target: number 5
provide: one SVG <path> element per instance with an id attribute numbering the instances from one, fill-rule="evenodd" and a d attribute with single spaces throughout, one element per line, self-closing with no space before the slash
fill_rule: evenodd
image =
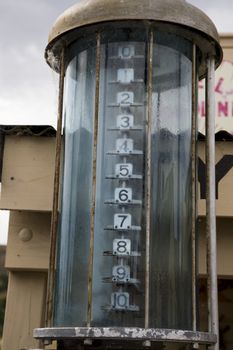
<path id="1" fill-rule="evenodd" d="M 132 176 L 133 170 L 133 165 L 129 163 L 123 163 L 121 164 L 116 164 L 115 171 L 115 173 L 116 177 L 123 178 L 130 178 Z"/>

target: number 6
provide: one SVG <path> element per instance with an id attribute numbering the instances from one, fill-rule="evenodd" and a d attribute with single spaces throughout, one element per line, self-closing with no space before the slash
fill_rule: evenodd
<path id="1" fill-rule="evenodd" d="M 131 202 L 132 200 L 132 189 L 130 188 L 116 188 L 115 191 L 115 201 L 120 203 L 124 203 Z"/>

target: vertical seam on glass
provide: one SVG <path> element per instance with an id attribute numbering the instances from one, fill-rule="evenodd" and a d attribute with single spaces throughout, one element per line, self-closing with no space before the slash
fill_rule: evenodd
<path id="1" fill-rule="evenodd" d="M 207 168 L 206 185 L 206 223 L 207 245 L 207 271 L 208 285 L 209 331 L 214 333 L 218 336 L 218 305 L 217 282 L 216 249 L 216 225 L 215 200 L 216 196 L 215 177 L 215 118 L 214 83 L 215 61 L 214 57 L 208 57 L 207 62 L 206 94 L 206 164 Z M 212 349 L 219 350 L 219 343 L 217 342 Z"/>
<path id="2" fill-rule="evenodd" d="M 50 238 L 50 248 L 49 263 L 48 278 L 47 289 L 46 304 L 45 323 L 47 327 L 51 326 L 53 314 L 53 300 L 54 296 L 55 274 L 56 247 L 57 241 L 58 217 L 59 194 L 60 180 L 61 149 L 62 135 L 63 109 L 64 84 L 65 72 L 65 47 L 63 47 L 61 55 L 60 66 L 59 90 L 58 103 L 58 113 L 57 126 L 56 143 L 55 166 L 54 180 L 53 199 L 53 203 L 51 219 Z"/>
<path id="3" fill-rule="evenodd" d="M 95 99 L 94 122 L 93 147 L 93 151 L 92 174 L 92 193 L 91 214 L 90 237 L 89 261 L 88 266 L 88 294 L 87 317 L 87 326 L 90 327 L 92 315 L 92 298 L 93 276 L 93 265 L 94 243 L 94 237 L 95 217 L 96 195 L 96 177 L 97 155 L 98 128 L 99 122 L 99 102 L 100 80 L 100 45 L 101 37 L 100 33 L 97 33 L 96 50 L 96 76 Z"/>
<path id="4" fill-rule="evenodd" d="M 148 96 L 147 107 L 146 134 L 147 141 L 146 150 L 146 192 L 145 196 L 146 202 L 146 246 L 145 279 L 145 328 L 149 328 L 149 319 L 150 297 L 149 293 L 150 281 L 150 230 L 151 200 L 151 142 L 152 120 L 152 104 L 153 82 L 153 47 L 154 35 L 153 28 L 150 28 L 149 35 L 148 57 L 147 60 L 148 73 L 147 92 Z"/>
<path id="5" fill-rule="evenodd" d="M 197 152 L 196 154 L 197 149 L 196 145 L 197 123 L 197 86 L 197 82 L 196 75 L 197 71 L 196 62 L 196 46 L 193 42 L 192 73 L 192 316 L 193 330 L 196 331 L 197 329 L 196 305 L 196 216 L 197 212 L 196 191 L 196 158 Z"/>

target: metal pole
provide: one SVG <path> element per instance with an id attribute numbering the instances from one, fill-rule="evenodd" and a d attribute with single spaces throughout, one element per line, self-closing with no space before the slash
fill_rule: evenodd
<path id="1" fill-rule="evenodd" d="M 92 197 L 91 216 L 90 239 L 89 261 L 88 272 L 88 298 L 87 321 L 87 325 L 89 328 L 91 324 L 92 314 L 92 296 L 93 274 L 93 265 L 94 243 L 94 238 L 95 218 L 96 196 L 96 178 L 97 156 L 98 131 L 99 117 L 99 101 L 100 79 L 100 65 L 101 45 L 101 41 L 100 32 L 97 35 L 96 60 L 96 79 L 95 102 L 94 120 L 93 151 L 92 176 Z"/>
<path id="2" fill-rule="evenodd" d="M 196 46 L 197 45 L 193 44 L 193 48 L 192 79 L 192 315 L 193 331 L 197 331 L 197 326 L 196 307 L 197 309 L 196 300 L 196 277 L 197 273 L 196 260 L 196 231 L 197 209 L 197 200 L 196 192 L 197 188 L 196 184 L 197 166 L 196 168 L 197 163 L 196 159 L 197 155 L 197 80 L 196 57 Z"/>
<path id="3" fill-rule="evenodd" d="M 65 66 L 65 48 L 63 48 L 61 56 L 60 67 L 59 92 L 58 110 L 57 129 L 56 144 L 55 167 L 54 181 L 53 200 L 53 204 L 51 221 L 50 238 L 50 250 L 49 265 L 48 278 L 47 291 L 46 310 L 45 321 L 46 327 L 50 327 L 52 322 L 53 310 L 53 298 L 54 294 L 55 274 L 56 247 L 57 241 L 57 233 L 59 213 L 58 214 L 59 198 L 60 176 L 61 150 L 62 136 L 63 103 L 64 88 Z"/>
<path id="4" fill-rule="evenodd" d="M 215 176 L 215 97 L 214 89 L 215 81 L 215 61 L 214 57 L 210 57 L 207 61 L 206 95 L 206 163 L 207 167 L 206 204 L 206 220 L 207 242 L 207 263 L 208 271 L 207 271 L 209 280 L 208 284 L 209 294 L 209 332 L 215 333 L 219 340 L 218 307 L 218 298 L 217 275 L 217 251 L 216 228 L 216 222 L 215 201 L 216 197 Z M 210 349 L 219 350 L 219 341 L 218 339 L 215 345 L 210 347 Z"/>
<path id="5" fill-rule="evenodd" d="M 145 280 L 145 328 L 149 328 L 149 320 L 150 298 L 149 292 L 150 284 L 150 230 L 151 200 L 151 152 L 152 154 L 151 145 L 151 140 L 152 118 L 152 105 L 153 83 L 153 46 L 154 36 L 153 29 L 151 29 L 149 35 L 148 57 L 148 61 L 147 65 L 148 69 L 148 77 L 147 90 L 148 98 L 146 132 L 147 141 L 146 150 L 146 193 L 145 197 L 146 207 L 146 257 Z"/>

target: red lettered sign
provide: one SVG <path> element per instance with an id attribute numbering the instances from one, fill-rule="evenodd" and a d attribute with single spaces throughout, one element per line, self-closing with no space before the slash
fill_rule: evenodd
<path id="1" fill-rule="evenodd" d="M 233 62 L 223 61 L 223 62 L 216 72 L 215 79 L 215 96 L 216 102 L 215 109 L 216 133 L 220 131 L 224 130 L 228 132 L 233 135 Z M 205 134 L 205 117 L 206 113 L 205 108 L 205 82 L 201 81 L 199 84 L 199 92 L 198 115 L 199 131 L 203 134 Z"/>

